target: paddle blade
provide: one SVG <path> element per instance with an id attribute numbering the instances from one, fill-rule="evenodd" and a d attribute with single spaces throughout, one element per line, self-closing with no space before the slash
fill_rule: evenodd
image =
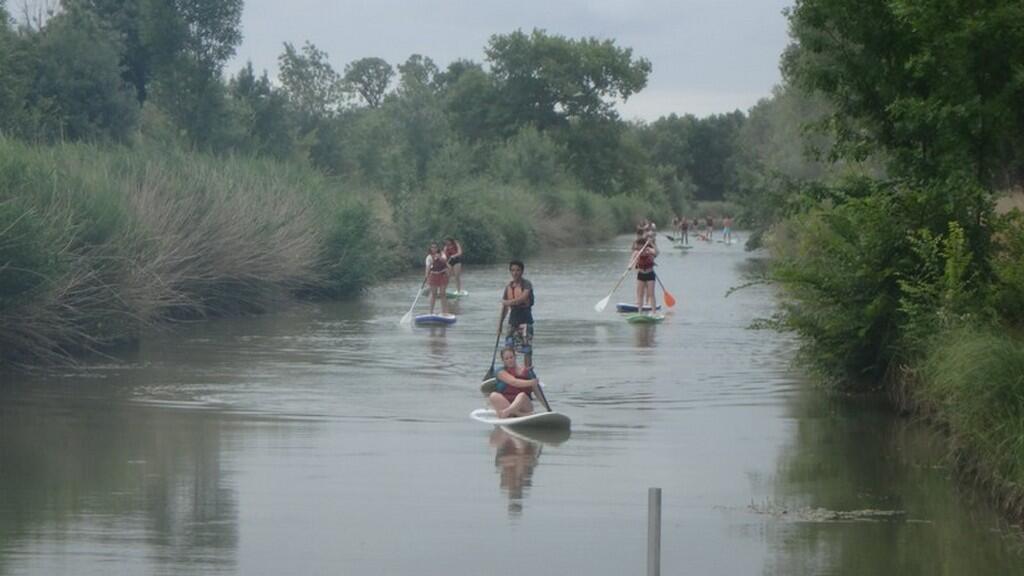
<path id="1" fill-rule="evenodd" d="M 413 312 L 409 311 L 400 319 L 399 324 L 402 325 L 408 325 L 411 321 L 412 317 L 412 313 Z"/>
<path id="2" fill-rule="evenodd" d="M 676 303 L 676 300 L 671 293 L 663 289 L 664 299 L 665 304 L 670 308 L 674 307 Z"/>
<path id="3" fill-rule="evenodd" d="M 497 391 L 497 379 L 493 378 L 488 378 L 483 381 L 480 388 L 482 394 L 487 395 L 491 394 L 493 392 Z"/>
<path id="4" fill-rule="evenodd" d="M 611 294 L 600 301 L 594 306 L 595 311 L 599 313 L 603 311 L 607 306 L 609 302 Z"/>

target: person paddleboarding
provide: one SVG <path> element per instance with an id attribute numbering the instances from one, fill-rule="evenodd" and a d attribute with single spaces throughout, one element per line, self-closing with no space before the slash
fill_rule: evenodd
<path id="1" fill-rule="evenodd" d="M 491 393 L 488 398 L 490 404 L 499 418 L 511 418 L 533 414 L 532 393 L 538 383 L 537 379 L 533 376 L 529 367 L 525 366 L 518 366 L 515 348 L 507 347 L 501 351 L 502 368 L 496 374 L 496 391 Z"/>
<path id="2" fill-rule="evenodd" d="M 460 296 L 463 295 L 461 282 L 462 262 L 464 254 L 462 246 L 458 241 L 451 237 L 447 237 L 444 242 L 444 252 L 451 270 L 451 276 L 454 280 L 456 285 L 456 294 Z"/>
<path id="3" fill-rule="evenodd" d="M 524 366 L 529 370 L 533 370 L 533 354 L 534 320 L 532 314 L 532 307 L 534 303 L 534 296 L 532 283 L 523 277 L 525 266 L 521 260 L 512 260 L 509 265 L 511 280 L 505 287 L 502 298 L 503 314 L 508 313 L 508 322 L 505 341 L 506 347 L 511 348 L 523 355 Z"/>
<path id="4" fill-rule="evenodd" d="M 446 256 L 439 248 L 437 242 L 431 242 L 425 261 L 425 278 L 430 290 L 430 315 L 434 314 L 436 302 L 440 298 L 442 314 L 449 314 L 446 292 L 449 274 L 449 265 Z"/>
<path id="5" fill-rule="evenodd" d="M 656 278 L 654 270 L 655 262 L 658 252 L 654 234 L 650 232 L 644 232 L 638 228 L 637 234 L 632 246 L 634 267 L 637 271 L 636 298 L 637 310 L 644 311 L 644 305 L 648 302 L 652 312 L 657 310 L 655 283 Z"/>

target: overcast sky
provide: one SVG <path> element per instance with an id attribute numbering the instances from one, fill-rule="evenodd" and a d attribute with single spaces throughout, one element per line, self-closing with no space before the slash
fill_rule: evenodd
<path id="1" fill-rule="evenodd" d="M 669 113 L 703 115 L 747 109 L 769 93 L 780 80 L 778 59 L 787 42 L 787 25 L 782 12 L 791 0 L 322 0 L 246 0 L 242 22 L 243 41 L 227 70 L 232 74 L 249 59 L 258 70 L 265 69 L 276 77 L 278 57 L 287 41 L 299 46 L 307 39 L 329 54 L 332 65 L 341 73 L 349 61 L 368 56 L 382 57 L 394 66 L 415 52 L 431 58 L 442 68 L 455 59 L 464 58 L 483 62 L 483 49 L 491 35 L 538 28 L 571 38 L 588 36 L 615 40 L 618 46 L 632 48 L 635 55 L 650 59 L 653 69 L 646 88 L 619 108 L 625 118 L 651 121 Z"/>

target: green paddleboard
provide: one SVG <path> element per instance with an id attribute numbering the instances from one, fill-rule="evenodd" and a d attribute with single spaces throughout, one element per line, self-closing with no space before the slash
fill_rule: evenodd
<path id="1" fill-rule="evenodd" d="M 626 316 L 627 322 L 635 324 L 654 324 L 662 322 L 665 318 L 665 315 L 661 314 L 654 314 L 634 313 Z"/>

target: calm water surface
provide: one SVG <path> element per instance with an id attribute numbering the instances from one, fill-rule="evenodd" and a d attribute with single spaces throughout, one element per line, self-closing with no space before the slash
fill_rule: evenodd
<path id="1" fill-rule="evenodd" d="M 628 260 L 627 239 L 594 247 L 560 251 L 527 262 L 526 276 L 536 285 L 536 364 L 553 406 L 574 419 L 569 437 L 520 437 L 476 423 L 467 414 L 484 404 L 477 387 L 490 362 L 505 267 L 468 267 L 457 325 L 447 328 L 398 327 L 420 278 L 412 275 L 382 286 L 358 302 L 297 307 L 265 317 L 207 322 L 147 338 L 116 361 L 35 376 L 6 376 L 0 384 L 0 574 L 533 574 L 644 574 L 647 488 L 663 488 L 663 574 L 1003 575 L 1024 573 L 1021 537 L 973 495 L 959 490 L 942 462 L 942 445 L 919 426 L 888 415 L 881 405 L 829 399 L 792 366 L 793 340 L 777 333 L 746 329 L 753 320 L 772 314 L 774 294 L 763 286 L 724 296 L 760 263 L 738 246 L 704 243 L 685 253 L 664 245 L 659 274 L 679 302 L 664 324 L 629 326 L 610 308 L 599 316 L 591 307 L 608 292 Z M 626 281 L 612 302 L 631 300 L 632 281 Z"/>

